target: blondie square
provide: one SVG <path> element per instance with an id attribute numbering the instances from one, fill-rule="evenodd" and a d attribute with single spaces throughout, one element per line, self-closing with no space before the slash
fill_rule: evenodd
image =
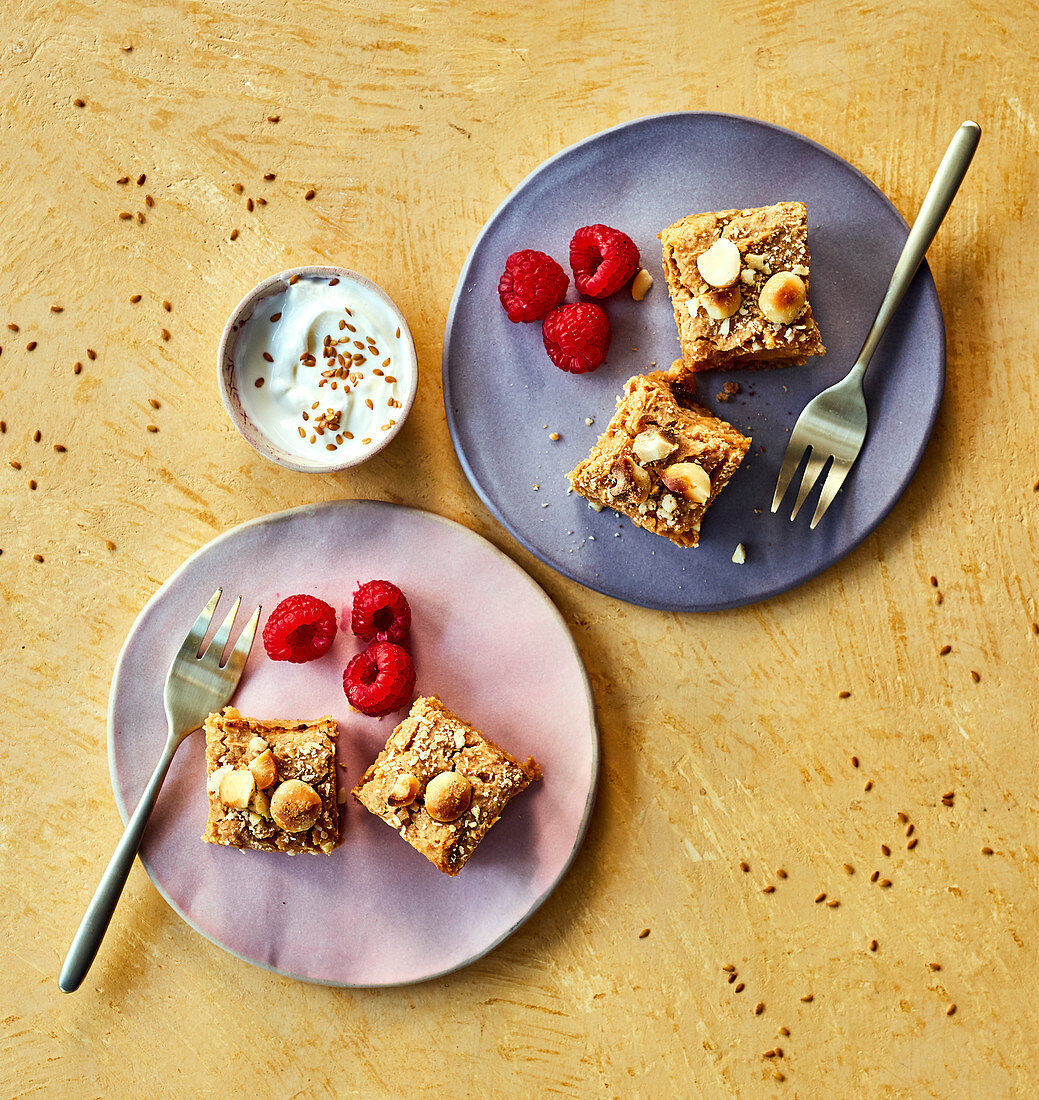
<path id="1" fill-rule="evenodd" d="M 511 799 L 533 781 L 541 778 L 540 768 L 531 757 L 524 764 L 483 736 L 481 732 L 446 708 L 436 695 L 417 699 L 406 719 L 396 728 L 382 751 L 354 788 L 352 794 L 368 810 L 391 825 L 410 844 L 442 872 L 456 876 Z"/>
<path id="2" fill-rule="evenodd" d="M 339 830 L 335 754 L 336 722 L 328 715 L 315 721 L 270 721 L 248 718 L 231 706 L 210 715 L 205 723 L 209 815 L 202 837 L 203 841 L 246 849 L 293 853 L 330 853 L 339 843 Z"/>
<path id="3" fill-rule="evenodd" d="M 568 475 L 572 488 L 598 507 L 607 506 L 628 517 L 634 524 L 666 537 L 680 547 L 698 546 L 701 518 L 743 460 L 751 440 L 706 409 L 692 402 L 670 382 L 670 376 L 658 372 L 629 379 L 614 416 L 587 458 Z"/>
<path id="4" fill-rule="evenodd" d="M 689 215 L 659 233 L 663 251 L 663 264 L 679 335 L 682 357 L 671 370 L 679 378 L 707 369 L 803 364 L 809 356 L 826 353 L 808 300 L 810 259 L 807 245 L 806 208 L 802 202 L 783 202 L 766 207 Z"/>

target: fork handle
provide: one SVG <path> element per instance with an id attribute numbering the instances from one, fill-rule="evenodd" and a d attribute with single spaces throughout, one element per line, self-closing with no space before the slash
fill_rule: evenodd
<path id="1" fill-rule="evenodd" d="M 78 989 L 93 962 L 105 934 L 138 851 L 144 831 L 179 742 L 171 739 L 167 744 L 136 809 L 130 819 L 82 919 L 63 964 L 58 981 L 59 990 L 69 993 Z"/>
<path id="2" fill-rule="evenodd" d="M 965 121 L 956 132 L 941 162 L 910 232 L 874 321 L 853 369 L 860 374 L 864 372 L 892 317 L 914 277 L 967 172 L 981 136 L 980 126 L 972 121 Z"/>

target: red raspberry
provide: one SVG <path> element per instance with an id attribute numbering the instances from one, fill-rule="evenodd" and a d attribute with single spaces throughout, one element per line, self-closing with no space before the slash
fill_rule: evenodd
<path id="1" fill-rule="evenodd" d="M 576 287 L 582 294 L 596 298 L 604 298 L 619 290 L 633 277 L 640 267 L 639 251 L 631 238 L 622 232 L 602 224 L 596 224 L 578 229 L 570 242 L 570 263 L 574 273 Z"/>
<path id="2" fill-rule="evenodd" d="M 337 629 L 335 609 L 320 599 L 300 593 L 282 600 L 271 613 L 264 627 L 262 637 L 265 650 L 270 660 L 303 663 L 320 657 L 328 651 L 336 635 Z"/>
<path id="3" fill-rule="evenodd" d="M 343 674 L 344 690 L 351 705 L 366 715 L 380 717 L 400 709 L 411 701 L 415 682 L 415 670 L 411 657 L 401 646 L 388 642 L 375 642 L 349 662 Z"/>
<path id="4" fill-rule="evenodd" d="M 388 641 L 398 643 L 405 639 L 411 624 L 411 610 L 407 600 L 399 588 L 386 580 L 373 580 L 359 586 L 354 593 L 350 627 L 353 633 L 365 641 Z M 344 611 L 342 626 L 346 628 L 346 616 Z"/>
<path id="5" fill-rule="evenodd" d="M 515 323 L 533 321 L 542 319 L 563 300 L 569 285 L 569 278 L 561 266 L 551 257 L 544 253 L 530 249 L 516 252 L 508 257 L 504 271 L 499 281 L 498 290 L 502 304 L 510 320 Z"/>
<path id="6" fill-rule="evenodd" d="M 560 369 L 577 374 L 594 371 L 604 360 L 610 343 L 611 329 L 609 321 L 603 309 L 594 303 L 581 302 L 559 306 L 546 317 L 543 326 L 543 342 L 550 359 Z"/>

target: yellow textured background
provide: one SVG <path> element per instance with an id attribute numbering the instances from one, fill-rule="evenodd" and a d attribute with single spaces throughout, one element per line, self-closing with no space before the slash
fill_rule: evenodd
<path id="1" fill-rule="evenodd" d="M 709 0 L 703 3 L 269 3 L 2 3 L 0 11 L 0 397 L 2 733 L 0 737 L 0 1091 L 13 1097 L 173 1095 L 368 1096 L 498 1096 L 1003 1097 L 1032 1095 L 1039 1036 L 1037 944 L 1036 557 L 1036 270 L 1037 15 L 1034 4 Z M 948 391 L 920 473 L 881 529 L 825 576 L 762 606 L 694 618 L 623 607 L 553 574 L 519 548 L 479 504 L 454 458 L 441 405 L 439 349 L 456 274 L 482 223 L 512 187 L 547 156 L 607 125 L 667 109 L 722 109 L 787 124 L 860 166 L 910 218 L 957 123 L 973 116 L 986 131 L 973 169 L 930 254 L 948 330 Z M 90 977 L 74 997 L 58 993 L 54 975 L 120 829 L 104 759 L 107 689 L 116 654 L 140 606 L 187 554 L 237 522 L 303 501 L 373 496 L 432 509 L 480 531 L 533 573 L 569 621 L 594 682 L 603 739 L 602 789 L 585 845 L 563 885 L 524 928 L 474 967 L 406 990 L 342 992 L 295 983 L 244 965 L 195 934 L 166 907 L 138 865 Z M 263 273 L 324 260 L 370 272 L 403 307 L 416 337 L 422 371 L 417 406 L 395 443 L 357 473 L 316 478 L 270 467 L 233 432 L 214 391 L 214 350 L 228 310 Z M 914 820 L 920 847 L 907 854 L 898 810 Z M 143 225 L 116 217 L 141 208 L 144 191 L 156 198 Z M 270 201 L 249 215 L 233 182 Z M 719 968 L 733 962 L 747 988 L 737 996 Z M 783 1082 L 761 1053 L 781 1043 Z M 888 891 L 867 882 L 875 866 L 895 881 Z M 143 172 L 146 186 L 117 187 L 116 176 Z M 812 904 L 819 889 L 841 898 L 838 909 Z"/>

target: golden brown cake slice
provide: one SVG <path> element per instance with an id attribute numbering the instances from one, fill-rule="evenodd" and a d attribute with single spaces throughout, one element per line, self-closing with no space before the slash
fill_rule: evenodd
<path id="1" fill-rule="evenodd" d="M 587 458 L 568 475 L 572 488 L 598 507 L 607 506 L 628 517 L 634 524 L 668 538 L 680 547 L 698 546 L 701 518 L 743 460 L 751 440 L 673 387 L 666 375 L 658 373 L 630 378 L 614 415 Z"/>
<path id="2" fill-rule="evenodd" d="M 315 721 L 269 721 L 244 717 L 232 706 L 210 715 L 205 722 L 209 814 L 202 840 L 243 849 L 297 853 L 330 853 L 339 843 L 335 753 L 336 723 L 329 715 Z"/>
<path id="3" fill-rule="evenodd" d="M 533 781 L 541 778 L 540 768 L 531 757 L 524 764 L 486 738 L 482 733 L 446 708 L 436 695 L 417 699 L 407 719 L 398 725 L 378 756 L 353 789 L 354 798 L 393 827 L 413 847 L 445 874 L 457 875 L 510 800 Z"/>
<path id="4" fill-rule="evenodd" d="M 826 353 L 808 300 L 810 262 L 807 241 L 807 210 L 802 202 L 783 202 L 766 207 L 689 215 L 659 233 L 663 251 L 663 265 L 674 310 L 682 354 L 671 370 L 678 379 L 707 369 L 803 364 L 809 356 Z"/>

